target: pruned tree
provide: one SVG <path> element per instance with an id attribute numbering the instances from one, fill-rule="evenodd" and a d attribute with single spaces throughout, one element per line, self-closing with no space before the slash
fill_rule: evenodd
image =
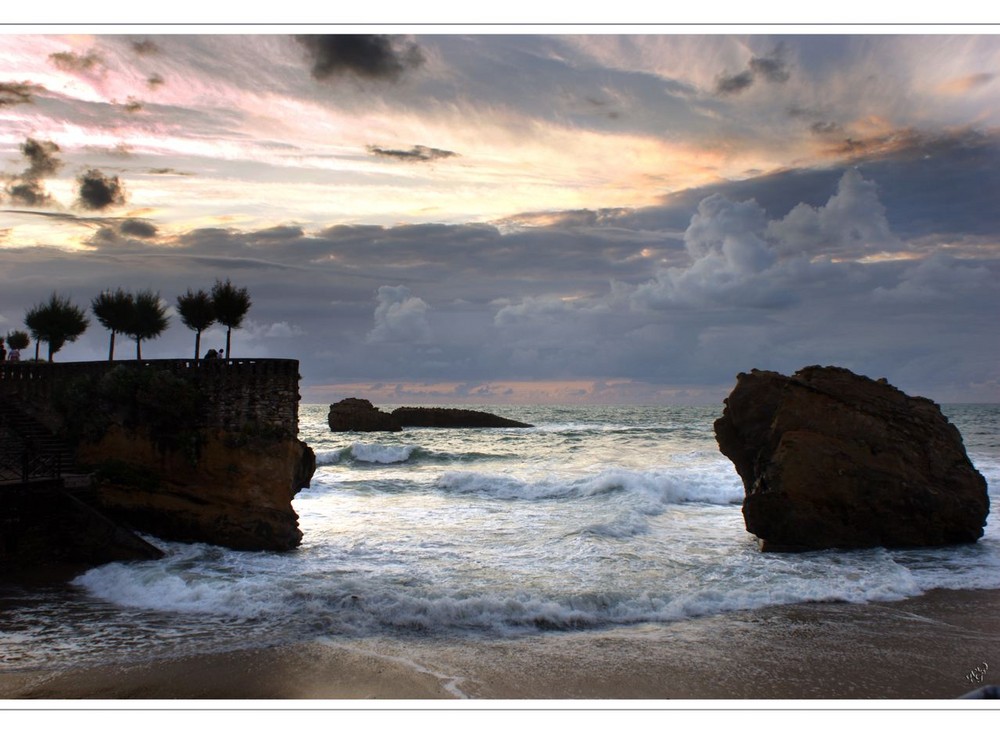
<path id="1" fill-rule="evenodd" d="M 231 331 L 235 328 L 240 328 L 242 322 L 252 303 L 247 288 L 235 288 L 228 279 L 223 283 L 217 279 L 212 289 L 212 300 L 215 312 L 216 320 L 227 328 L 225 359 L 231 358 Z"/>
<path id="2" fill-rule="evenodd" d="M 177 297 L 177 309 L 183 323 L 189 328 L 196 332 L 194 359 L 198 361 L 200 353 L 200 343 L 202 332 L 213 324 L 216 319 L 215 310 L 212 297 L 202 289 L 192 293 L 190 287 L 185 294 Z"/>
<path id="3" fill-rule="evenodd" d="M 91 308 L 100 323 L 110 331 L 109 361 L 114 360 L 115 340 L 116 334 L 126 333 L 129 326 L 134 316 L 135 302 L 133 295 L 120 288 L 114 291 L 106 290 L 92 300 Z"/>
<path id="4" fill-rule="evenodd" d="M 38 342 L 45 341 L 48 345 L 48 361 L 52 363 L 54 355 L 68 342 L 73 342 L 85 331 L 89 324 L 84 311 L 75 305 L 68 298 L 64 298 L 53 292 L 48 302 L 38 304 L 26 313 L 24 321 L 36 342 L 35 358 L 38 359 Z"/>
<path id="5" fill-rule="evenodd" d="M 160 302 L 160 295 L 150 290 L 143 290 L 134 295 L 133 315 L 124 332 L 136 342 L 136 360 L 142 360 L 141 345 L 142 341 L 158 337 L 168 326 L 169 318 L 166 314 L 166 307 Z"/>
<path id="6" fill-rule="evenodd" d="M 6 340 L 7 344 L 10 349 L 19 351 L 28 348 L 30 341 L 29 336 L 26 332 L 18 330 L 7 333 Z"/>

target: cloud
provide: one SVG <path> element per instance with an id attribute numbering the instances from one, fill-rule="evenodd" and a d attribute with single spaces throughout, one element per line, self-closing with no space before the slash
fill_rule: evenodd
<path id="1" fill-rule="evenodd" d="M 158 232 L 157 226 L 147 221 L 138 219 L 125 219 L 119 226 L 119 230 L 122 234 L 147 239 L 155 237 Z"/>
<path id="2" fill-rule="evenodd" d="M 819 251 L 827 255 L 843 255 L 858 257 L 868 253 L 898 249 L 902 243 L 890 230 L 885 208 L 880 201 L 875 183 L 864 179 L 856 169 L 848 169 L 839 181 L 836 194 L 821 208 L 802 203 L 793 208 L 783 220 L 769 223 L 767 231 L 769 236 L 780 243 L 779 248 L 796 252 Z"/>
<path id="3" fill-rule="evenodd" d="M 810 131 L 816 135 L 824 135 L 843 134 L 843 129 L 838 123 L 827 121 L 815 121 L 810 126 Z"/>
<path id="4" fill-rule="evenodd" d="M 374 316 L 375 326 L 367 335 L 367 341 L 371 343 L 380 342 L 421 342 L 429 340 L 431 336 L 431 330 L 427 320 L 428 304 L 419 297 L 411 296 L 410 289 L 405 286 L 391 286 L 385 285 L 378 288 L 376 297 L 377 304 Z"/>
<path id="5" fill-rule="evenodd" d="M 718 75 L 716 82 L 716 93 L 722 95 L 726 95 L 739 93 L 752 86 L 754 82 L 754 76 L 752 72 L 748 70 L 732 75 Z"/>
<path id="6" fill-rule="evenodd" d="M 29 166 L 22 172 L 12 178 L 6 189 L 8 195 L 14 204 L 32 207 L 48 205 L 52 200 L 42 183 L 44 179 L 56 173 L 63 164 L 57 155 L 60 151 L 59 145 L 51 141 L 43 141 L 27 138 L 20 148 L 22 154 Z"/>
<path id="7" fill-rule="evenodd" d="M 146 81 L 147 85 L 150 89 L 155 89 L 161 85 L 165 84 L 165 80 L 159 73 L 154 73 L 148 77 Z"/>
<path id="8" fill-rule="evenodd" d="M 779 57 L 777 53 L 771 57 L 752 57 L 749 63 L 749 70 L 756 76 L 761 77 L 767 81 L 774 83 L 785 83 L 790 77 L 790 72 L 784 60 Z"/>
<path id="9" fill-rule="evenodd" d="M 964 94 L 987 85 L 993 81 L 997 76 L 995 73 L 985 73 L 972 74 L 948 80 L 937 87 L 937 91 L 944 94 L 953 95 Z"/>
<path id="10" fill-rule="evenodd" d="M 415 43 L 402 41 L 393 36 L 356 34 L 352 35 L 301 35 L 294 37 L 306 50 L 312 63 L 311 74 L 317 81 L 343 75 L 350 75 L 370 79 L 396 81 L 406 70 L 418 67 L 424 63 L 424 58 L 419 46 Z"/>
<path id="11" fill-rule="evenodd" d="M 29 82 L 0 82 L 0 108 L 7 106 L 12 106 L 22 104 L 29 104 L 34 102 L 32 95 L 44 89 L 41 85 L 37 85 Z"/>
<path id="12" fill-rule="evenodd" d="M 153 40 L 147 39 L 140 40 L 135 40 L 130 43 L 133 52 L 141 56 L 161 54 L 161 48 Z"/>
<path id="13" fill-rule="evenodd" d="M 110 177 L 95 169 L 90 169 L 77 178 L 79 186 L 78 204 L 87 210 L 103 210 L 112 206 L 125 204 L 126 194 L 123 184 L 117 176 Z"/>
<path id="14" fill-rule="evenodd" d="M 790 77 L 790 71 L 782 56 L 784 50 L 780 46 L 769 56 L 759 57 L 755 56 L 750 59 L 746 70 L 732 75 L 720 74 L 716 79 L 716 94 L 725 95 L 737 94 L 749 88 L 759 79 L 772 83 L 785 83 Z"/>
<path id="15" fill-rule="evenodd" d="M 408 150 L 388 149 L 372 145 L 368 145 L 367 150 L 374 155 L 391 158 L 403 161 L 416 162 L 423 162 L 448 158 L 457 156 L 458 154 L 452 151 L 429 147 L 421 145 L 416 145 Z"/>
<path id="16" fill-rule="evenodd" d="M 50 54 L 48 58 L 53 65 L 60 70 L 73 73 L 88 73 L 103 66 L 103 59 L 92 49 L 85 54 L 79 54 L 69 51 Z"/>
<path id="17" fill-rule="evenodd" d="M 129 97 L 126 103 L 122 105 L 125 111 L 129 113 L 135 113 L 140 112 L 143 108 L 142 102 L 137 99 L 133 97 Z"/>

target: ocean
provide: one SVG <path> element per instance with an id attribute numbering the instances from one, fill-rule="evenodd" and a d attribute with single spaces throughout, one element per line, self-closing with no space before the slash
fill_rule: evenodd
<path id="1" fill-rule="evenodd" d="M 161 561 L 110 564 L 85 572 L 67 587 L 0 587 L 0 671 L 59 670 L 312 641 L 343 644 L 376 638 L 437 638 L 451 642 L 561 634 L 566 631 L 620 631 L 769 606 L 812 601 L 866 602 L 905 599 L 932 589 L 1000 589 L 1000 523 L 993 518 L 977 544 L 939 549 L 826 551 L 797 554 L 762 554 L 744 527 L 740 506 L 744 490 L 732 465 L 718 450 L 711 426 L 722 407 L 467 406 L 534 424 L 531 429 L 412 429 L 400 433 L 340 434 L 328 431 L 325 404 L 300 407 L 300 436 L 315 450 L 319 464 L 311 485 L 293 501 L 305 538 L 300 548 L 287 553 L 239 552 L 206 545 L 151 541 L 168 553 Z M 993 508 L 1000 485 L 1000 405 L 949 405 L 942 408 L 962 432 L 971 460 L 988 481 Z"/>

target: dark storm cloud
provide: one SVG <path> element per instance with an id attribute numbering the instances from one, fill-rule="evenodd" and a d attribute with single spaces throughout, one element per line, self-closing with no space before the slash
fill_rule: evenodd
<path id="1" fill-rule="evenodd" d="M 121 205 L 125 203 L 126 194 L 123 184 L 117 176 L 110 177 L 95 169 L 90 169 L 76 179 L 79 185 L 78 198 L 79 205 L 86 209 L 93 210 L 102 210 L 115 205 Z"/>
<path id="2" fill-rule="evenodd" d="M 29 104 L 34 101 L 32 95 L 44 89 L 42 86 L 26 82 L 0 82 L 0 108 L 7 106 L 11 106 L 21 104 Z"/>
<path id="3" fill-rule="evenodd" d="M 325 80 L 331 77 L 348 74 L 370 79 L 395 81 L 408 69 L 417 68 L 425 62 L 419 45 L 392 36 L 355 34 L 357 35 L 301 35 L 294 37 L 306 50 L 312 63 L 311 74 L 316 80 Z"/>
<path id="4" fill-rule="evenodd" d="M 754 82 L 754 76 L 752 72 L 748 70 L 734 75 L 720 75 L 716 81 L 716 93 L 722 95 L 726 95 L 739 93 L 752 86 Z"/>
<path id="5" fill-rule="evenodd" d="M 72 52 L 59 52 L 48 55 L 50 62 L 59 69 L 64 71 L 84 73 L 89 72 L 98 67 L 103 65 L 103 60 L 94 50 L 90 50 L 85 54 L 79 54 Z"/>
<path id="6" fill-rule="evenodd" d="M 20 147 L 22 155 L 28 162 L 27 169 L 12 177 L 6 189 L 7 194 L 15 205 L 34 207 L 47 205 L 52 201 L 43 184 L 44 179 L 56 173 L 62 164 L 57 155 L 61 149 L 53 141 L 40 141 L 29 137 Z"/>
<path id="7" fill-rule="evenodd" d="M 424 162 L 443 159 L 457 156 L 458 154 L 452 151 L 419 145 L 414 146 L 408 150 L 388 149 L 369 144 L 366 148 L 370 154 L 410 162 Z"/>

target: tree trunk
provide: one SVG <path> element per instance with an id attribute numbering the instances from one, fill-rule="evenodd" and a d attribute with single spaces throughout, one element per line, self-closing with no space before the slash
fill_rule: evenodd
<path id="1" fill-rule="evenodd" d="M 196 330 L 196 338 L 194 358 L 196 362 L 199 360 L 200 350 L 200 346 L 201 330 Z"/>
<path id="2" fill-rule="evenodd" d="M 141 339 L 136 339 L 136 357 L 137 361 L 141 361 L 142 357 L 141 352 Z"/>
<path id="3" fill-rule="evenodd" d="M 226 360 L 230 360 L 231 350 L 231 327 L 227 328 L 226 343 L 226 354 L 225 356 Z"/>
<path id="4" fill-rule="evenodd" d="M 40 340 L 36 339 L 35 358 L 36 363 L 39 359 L 39 354 Z"/>
<path id="5" fill-rule="evenodd" d="M 109 354 L 108 361 L 113 361 L 114 357 L 115 341 L 115 330 L 111 330 L 110 341 Z"/>

